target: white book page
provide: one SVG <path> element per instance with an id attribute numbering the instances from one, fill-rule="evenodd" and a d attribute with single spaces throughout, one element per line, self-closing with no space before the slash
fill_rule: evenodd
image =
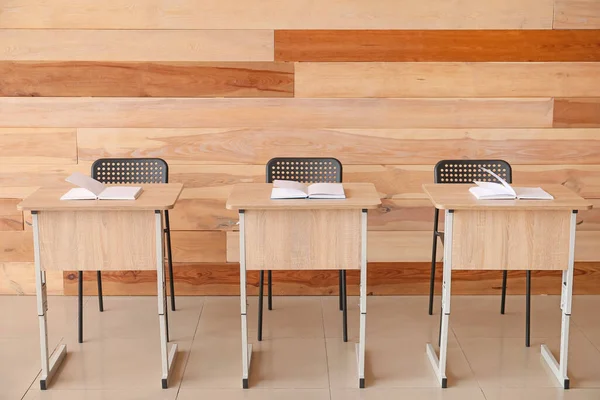
<path id="1" fill-rule="evenodd" d="M 343 186 L 341 183 L 316 183 L 308 186 L 308 193 L 309 197 L 313 197 L 318 195 L 333 196 L 339 197 L 341 196 L 345 196 Z"/>
<path id="2" fill-rule="evenodd" d="M 65 194 L 59 200 L 95 200 L 98 198 L 95 194 L 88 190 L 84 188 L 72 188 Z"/>
<path id="3" fill-rule="evenodd" d="M 273 188 L 271 194 L 271 198 L 274 199 L 299 198 L 304 198 L 308 197 L 308 190 L 307 186 L 299 182 L 294 181 L 276 180 L 273 183 Z"/>
<path id="4" fill-rule="evenodd" d="M 99 196 L 101 192 L 105 189 L 105 185 L 98 181 L 90 177 L 78 172 L 75 172 L 65 180 L 68 182 L 85 189 L 93 193 L 97 196 Z"/>
<path id="5" fill-rule="evenodd" d="M 503 193 L 489 189 L 484 187 L 476 186 L 477 187 L 472 187 L 468 190 L 479 200 L 509 200 L 517 198 L 509 193 L 505 192 Z M 500 186 L 502 185 L 497 185 Z"/>
<path id="6" fill-rule="evenodd" d="M 517 194 L 517 198 L 520 199 L 543 200 L 551 200 L 555 198 L 550 194 L 539 187 L 514 187 Z"/>
<path id="7" fill-rule="evenodd" d="M 512 187 L 503 179 L 498 175 L 492 171 L 488 169 L 481 167 L 480 168 L 480 169 L 488 173 L 498 180 L 501 184 L 506 190 L 509 193 L 516 197 L 516 193 Z M 486 182 L 489 183 L 491 182 Z"/>
<path id="8" fill-rule="evenodd" d="M 101 200 L 135 200 L 140 195 L 142 191 L 142 187 L 122 186 L 109 186 L 111 187 L 106 187 L 98 197 Z"/>

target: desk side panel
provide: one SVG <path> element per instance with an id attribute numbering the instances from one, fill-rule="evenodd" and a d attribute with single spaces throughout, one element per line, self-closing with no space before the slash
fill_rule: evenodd
<path id="1" fill-rule="evenodd" d="M 245 219 L 246 239 L 246 269 L 251 270 L 294 270 L 360 269 L 361 243 L 360 229 L 361 223 L 360 216 L 362 211 L 356 210 L 247 210 Z"/>
<path id="2" fill-rule="evenodd" d="M 477 270 L 563 270 L 568 268 L 570 223 L 571 211 L 505 211 L 491 210 L 487 211 L 465 210 L 455 210 L 454 215 L 453 254 L 452 269 Z"/>
<path id="3" fill-rule="evenodd" d="M 156 270 L 156 248 L 154 211 L 41 211 L 38 218 L 42 270 Z"/>

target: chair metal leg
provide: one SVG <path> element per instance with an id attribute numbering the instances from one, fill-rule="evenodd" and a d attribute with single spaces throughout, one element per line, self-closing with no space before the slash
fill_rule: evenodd
<path id="1" fill-rule="evenodd" d="M 83 271 L 79 271 L 78 274 L 78 343 L 83 343 Z"/>
<path id="2" fill-rule="evenodd" d="M 527 270 L 526 273 L 526 328 L 525 339 L 526 347 L 530 347 L 530 325 L 531 293 L 531 271 Z"/>
<path id="3" fill-rule="evenodd" d="M 342 271 L 340 270 L 338 276 L 339 280 L 338 284 L 339 288 L 339 310 L 342 311 L 343 311 L 344 307 L 343 306 L 343 290 L 342 288 L 343 284 Z"/>
<path id="4" fill-rule="evenodd" d="M 346 342 L 348 341 L 347 322 L 347 293 L 346 288 L 347 290 L 346 281 L 346 270 L 342 270 L 341 272 L 342 276 L 342 287 L 341 285 L 342 292 L 343 308 L 342 310 L 343 318 L 342 322 L 343 326 L 343 341 Z"/>
<path id="5" fill-rule="evenodd" d="M 176 311 L 175 298 L 174 276 L 173 269 L 172 256 L 171 241 L 170 228 L 169 215 L 168 211 L 165 211 L 165 230 L 166 236 L 167 258 L 169 274 L 170 293 L 171 301 L 171 307 L 172 311 Z"/>
<path id="6" fill-rule="evenodd" d="M 102 280 L 101 275 L 101 271 L 97 271 L 97 281 L 98 295 L 99 307 L 99 311 L 102 312 L 104 311 L 103 302 Z"/>
<path id="7" fill-rule="evenodd" d="M 439 210 L 436 208 L 434 212 L 434 220 L 433 237 L 432 254 L 431 269 L 430 280 L 429 303 L 429 315 L 433 315 L 433 305 L 435 282 L 436 256 L 437 248 L 437 237 L 439 213 Z"/>
<path id="8" fill-rule="evenodd" d="M 501 302 L 501 314 L 505 315 L 505 303 L 506 299 L 507 281 L 507 272 L 505 269 L 503 272 L 502 279 L 502 283 Z"/>
<path id="9" fill-rule="evenodd" d="M 270 269 L 268 272 L 268 310 L 272 310 L 272 272 Z"/>
<path id="10" fill-rule="evenodd" d="M 264 271 L 261 269 L 259 277 L 259 284 L 258 307 L 258 341 L 262 341 L 263 314 L 263 303 L 264 281 Z"/>

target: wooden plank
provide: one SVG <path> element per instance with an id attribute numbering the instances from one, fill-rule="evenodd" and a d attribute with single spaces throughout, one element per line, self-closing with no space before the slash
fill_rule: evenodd
<path id="1" fill-rule="evenodd" d="M 110 0 L 103 2 L 88 0 L 74 2 L 66 0 L 54 0 L 50 3 L 33 0 L 3 0 L 3 12 L 0 16 L 0 28 L 135 29 L 239 29 L 506 29 L 551 29 L 553 2 L 549 0 L 489 0 L 484 3 L 476 0 L 462 0 L 459 5 L 452 5 L 443 0 L 431 0 L 425 3 L 408 0 L 382 0 L 368 1 L 344 0 L 332 2 L 316 2 L 308 0 L 248 0 L 243 3 L 235 0 L 211 0 L 207 1 L 185 0 L 174 3 L 155 0 Z"/>
<path id="2" fill-rule="evenodd" d="M 431 262 L 432 233 L 425 231 L 368 231 L 368 252 L 367 257 L 369 262 Z M 600 261 L 600 249 L 597 244 L 600 239 L 600 231 L 577 231 L 575 260 L 585 262 Z M 227 232 L 227 262 L 239 262 L 239 232 Z M 443 252 L 438 251 L 437 258 L 441 262 Z"/>
<path id="3" fill-rule="evenodd" d="M 38 128 L 0 128 L 0 165 L 7 164 L 77 164 L 77 157 L 76 130 L 71 128 L 50 129 Z"/>
<path id="4" fill-rule="evenodd" d="M 439 160 L 459 157 L 467 159 L 506 159 L 515 164 L 555 164 L 558 160 L 565 164 L 600 164 L 600 156 L 596 150 L 600 142 L 600 128 L 584 129 L 372 129 L 224 128 L 159 129 L 81 128 L 77 134 L 79 160 L 92 161 L 104 157 L 161 157 L 171 164 L 266 164 L 271 158 L 280 156 L 311 157 L 321 157 L 336 156 L 344 165 L 357 164 L 371 164 L 375 159 L 382 164 L 434 164 Z"/>
<path id="5" fill-rule="evenodd" d="M 200 62 L 176 63 L 154 62 L 88 62 L 68 61 L 66 62 L 0 62 L 0 76 L 4 77 L 0 90 L 0 96 L 47 97 L 235 97 L 293 97 L 294 85 L 294 65 L 290 63 L 257 62 L 235 63 L 206 63 Z"/>
<path id="6" fill-rule="evenodd" d="M 25 198 L 39 188 L 43 186 L 59 186 L 65 184 L 64 179 L 72 173 L 76 171 L 89 174 L 91 163 L 80 163 L 82 164 L 64 165 L 22 164 L 9 164 L 0 166 L 0 198 Z"/>
<path id="7" fill-rule="evenodd" d="M 600 31 L 596 30 L 360 30 L 280 30 L 275 32 L 275 61 L 313 61 L 324 62 L 328 61 L 341 62 L 345 61 L 430 62 L 518 62 L 543 61 L 547 62 L 590 61 L 600 61 Z"/>
<path id="8" fill-rule="evenodd" d="M 596 0 L 555 0 L 554 9 L 554 20 L 553 25 L 554 29 L 600 29 L 600 3 Z"/>
<path id="9" fill-rule="evenodd" d="M 51 127 L 74 126 L 85 128 L 139 128 L 144 127 L 185 128 L 229 128 L 233 126 L 251 126 L 257 128 L 363 128 L 367 129 L 388 128 L 542 128 L 551 126 L 553 104 L 551 98 L 517 99 L 299 99 L 294 98 L 256 99 L 124 98 L 5 98 L 0 98 L 0 127 Z"/>
<path id="10" fill-rule="evenodd" d="M 22 199 L 8 199 L 0 198 L 0 231 L 22 231 L 24 227 L 23 217 L 23 213 L 17 209 L 17 205 Z"/>
<path id="11" fill-rule="evenodd" d="M 600 74 L 600 63 L 465 63 L 461 62 L 443 63 L 381 63 L 377 62 L 367 63 L 309 63 L 296 64 L 296 97 L 311 98 L 400 97 L 564 97 L 591 97 L 600 95 L 600 86 L 597 81 Z"/>
<path id="12" fill-rule="evenodd" d="M 177 296 L 194 295 L 239 295 L 239 267 L 237 263 L 221 264 L 191 263 L 191 264 L 174 264 L 175 285 Z M 429 291 L 430 263 L 368 263 L 368 295 L 426 295 Z M 338 295 L 338 272 L 330 270 L 324 271 L 273 271 L 273 295 Z M 103 272 L 103 294 L 108 295 L 156 295 L 156 273 L 150 271 Z M 470 295 L 475 294 L 500 295 L 501 287 L 501 273 L 497 271 L 453 271 L 452 290 L 454 294 Z M 600 263 L 575 263 L 574 281 L 574 294 L 600 294 Z M 561 271 L 532 271 L 532 294 L 560 294 Z M 509 271 L 508 276 L 507 293 L 513 295 L 523 295 L 525 291 L 525 273 L 521 271 Z M 65 272 L 64 277 L 65 295 L 77 295 L 77 273 Z M 258 271 L 250 271 L 247 275 L 247 289 L 249 295 L 254 296 L 258 293 Z M 91 295 L 96 295 L 96 282 L 95 273 L 84 273 L 84 293 Z M 353 296 L 358 295 L 359 271 L 348 271 L 348 293 Z M 436 293 L 441 293 L 441 263 L 438 263 L 436 277 Z"/>
<path id="13" fill-rule="evenodd" d="M 172 244 L 173 262 L 200 262 L 217 263 L 226 261 L 226 239 L 225 232 L 197 231 L 171 231 Z"/>
<path id="14" fill-rule="evenodd" d="M 79 30 L 1 29 L 0 34 L 0 59 L 19 61 L 203 61 L 273 61 L 273 31 L 269 30 L 98 30 L 83 29 Z"/>
<path id="15" fill-rule="evenodd" d="M 0 263 L 9 262 L 7 263 L 18 262 L 33 262 L 33 239 L 32 232 L 20 231 L 0 231 Z"/>
<path id="16" fill-rule="evenodd" d="M 594 98 L 563 98 L 555 99 L 554 124 L 555 127 L 600 127 L 600 97 Z"/>
<path id="17" fill-rule="evenodd" d="M 0 295 L 33 295 L 36 293 L 35 284 L 35 267 L 33 262 L 0 262 Z M 46 274 L 46 282 L 47 294 L 52 295 L 60 295 L 64 294 L 63 285 L 63 275 L 61 271 L 48 271 Z"/>

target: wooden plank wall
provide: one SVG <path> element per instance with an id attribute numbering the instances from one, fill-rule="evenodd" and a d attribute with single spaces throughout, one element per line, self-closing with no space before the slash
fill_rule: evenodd
<path id="1" fill-rule="evenodd" d="M 234 294 L 238 291 L 236 215 L 223 207 L 233 183 L 264 181 L 264 164 L 274 156 L 335 156 L 343 162 L 345 182 L 374 182 L 384 204 L 369 216 L 370 294 L 426 293 L 433 210 L 421 192 L 421 184 L 432 180 L 432 165 L 444 158 L 503 158 L 514 166 L 514 181 L 519 184 L 561 183 L 600 205 L 600 0 L 429 0 L 347 0 L 314 2 L 310 0 L 183 0 L 175 2 L 152 0 L 49 0 L 3 0 L 0 11 L 0 293 L 33 293 L 31 215 L 16 212 L 15 205 L 39 186 L 58 183 L 73 171 L 87 172 L 95 159 L 102 157 L 162 157 L 170 163 L 171 181 L 185 183 L 183 196 L 172 216 L 176 285 L 179 294 Z M 600 293 L 600 208 L 578 215 L 576 293 Z M 276 294 L 335 294 L 338 275 L 328 272 L 275 272 Z M 153 273 L 128 272 L 105 274 L 106 294 L 153 294 L 155 289 Z M 457 272 L 456 293 L 498 293 L 499 274 L 492 272 Z M 72 294 L 76 291 L 76 273 L 48 275 L 50 292 Z M 533 290 L 537 293 L 558 293 L 560 277 L 553 273 L 535 274 Z M 523 275 L 511 273 L 509 293 L 524 292 Z M 93 274 L 86 275 L 86 291 L 94 293 Z M 257 277 L 251 273 L 250 282 L 256 287 Z M 358 277 L 350 273 L 352 286 Z"/>

